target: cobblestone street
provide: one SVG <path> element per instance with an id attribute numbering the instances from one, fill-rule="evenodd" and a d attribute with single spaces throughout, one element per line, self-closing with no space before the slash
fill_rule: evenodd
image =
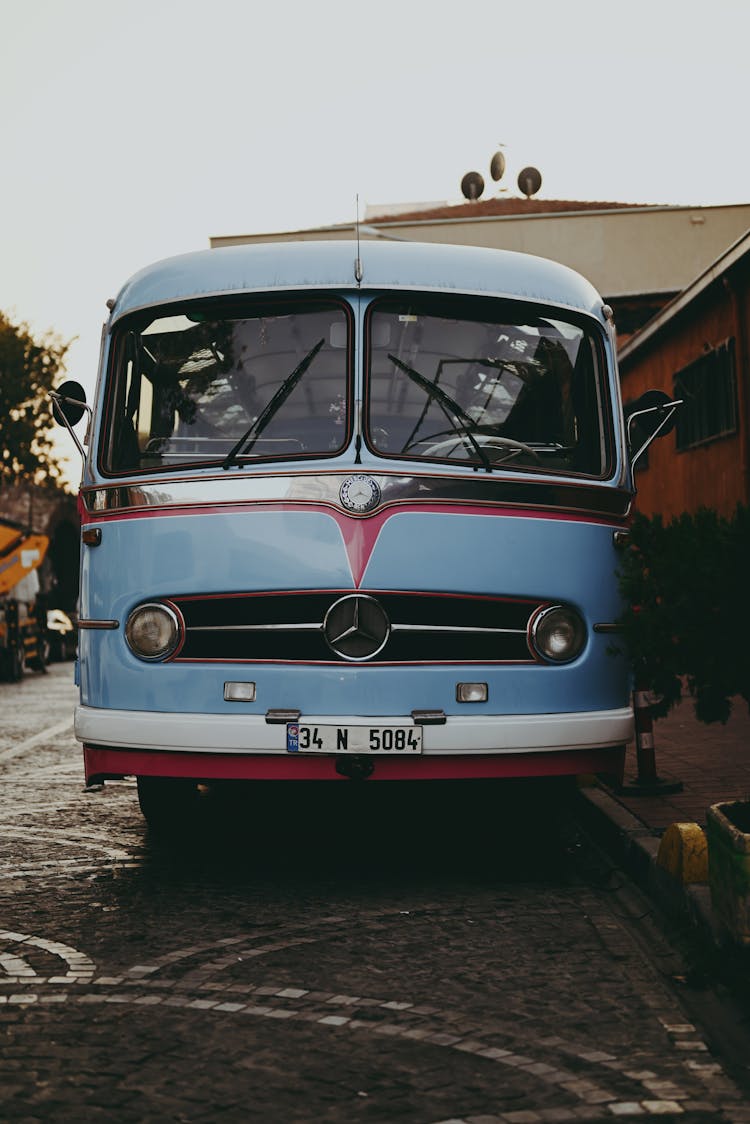
<path id="1" fill-rule="evenodd" d="M 55 664 L 45 676 L 28 674 L 20 684 L 0 684 L 0 1034 L 0 1118 L 11 1121 L 408 1121 L 417 1124 L 527 1124 L 659 1117 L 684 1121 L 750 1121 L 750 1105 L 707 1031 L 689 1018 L 680 998 L 676 955 L 662 939 L 645 940 L 640 924 L 645 901 L 604 863 L 577 828 L 567 790 L 518 785 L 407 789 L 343 782 L 328 789 L 267 788 L 210 797 L 190 838 L 159 840 L 148 837 L 132 781 L 84 792 L 79 748 L 72 734 L 72 664 Z"/>

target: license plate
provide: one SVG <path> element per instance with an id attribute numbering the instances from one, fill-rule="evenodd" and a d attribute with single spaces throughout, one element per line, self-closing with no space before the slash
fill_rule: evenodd
<path id="1" fill-rule="evenodd" d="M 374 754 L 394 756 L 422 753 L 422 728 L 418 726 L 343 726 L 303 724 L 293 723 L 287 725 L 287 751 L 292 753 L 353 754 Z"/>

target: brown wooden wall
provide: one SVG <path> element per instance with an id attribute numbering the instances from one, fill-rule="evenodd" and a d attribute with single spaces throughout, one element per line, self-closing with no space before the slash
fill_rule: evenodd
<path id="1" fill-rule="evenodd" d="M 633 355 L 621 362 L 621 383 L 624 403 L 633 400 L 646 390 L 654 388 L 673 394 L 675 373 L 729 338 L 735 338 L 735 365 L 738 388 L 738 428 L 735 434 L 714 439 L 698 447 L 677 452 L 675 432 L 653 442 L 648 452 L 648 467 L 636 472 L 637 496 L 636 509 L 647 515 L 660 514 L 667 519 L 686 511 L 692 512 L 701 507 L 713 508 L 724 515 L 731 515 L 738 503 L 748 503 L 748 420 L 746 399 L 748 388 L 747 343 L 750 320 L 750 270 L 741 263 L 730 277 L 720 277 Z"/>

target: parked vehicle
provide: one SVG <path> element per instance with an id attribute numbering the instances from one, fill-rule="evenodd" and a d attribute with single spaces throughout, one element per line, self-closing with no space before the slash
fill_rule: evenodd
<path id="1" fill-rule="evenodd" d="M 46 668 L 49 652 L 42 619 L 43 609 L 38 571 L 48 548 L 47 536 L 36 535 L 20 524 L 0 517 L 0 677 L 14 681 L 19 680 L 27 667 L 42 671 Z"/>
<path id="2" fill-rule="evenodd" d="M 381 243 L 309 242 L 211 250 L 156 263 L 128 281 L 111 307 L 93 410 L 77 383 L 59 388 L 55 411 L 73 425 L 87 408 L 91 414 L 81 493 L 83 550 L 79 634 L 80 701 L 75 721 L 89 783 L 134 774 L 148 819 L 168 817 L 196 788 L 220 779 L 456 779 L 620 772 L 633 725 L 628 663 L 611 648 L 618 621 L 617 546 L 627 527 L 634 486 L 618 384 L 611 312 L 587 280 L 556 263 L 514 253 L 453 246 Z M 666 427 L 673 406 L 660 400 L 630 414 L 641 426 Z"/>

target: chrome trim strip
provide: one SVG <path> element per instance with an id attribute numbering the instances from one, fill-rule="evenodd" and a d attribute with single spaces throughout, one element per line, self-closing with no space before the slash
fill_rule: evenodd
<path id="1" fill-rule="evenodd" d="M 322 623 L 287 623 L 285 624 L 192 626 L 186 628 L 186 633 L 199 632 L 233 632 L 322 631 Z M 454 626 L 399 624 L 392 624 L 391 632 L 455 633 L 464 634 L 474 633 L 479 634 L 509 634 L 526 635 L 527 629 L 519 629 L 472 626 Z"/>
<path id="2" fill-rule="evenodd" d="M 115 630 L 119 628 L 120 622 L 117 620 L 95 619 L 79 619 L 78 624 L 78 629 L 97 630 Z"/>
<path id="3" fill-rule="evenodd" d="M 351 467 L 325 472 L 267 473 L 197 476 L 186 478 L 150 480 L 127 484 L 108 484 L 84 488 L 81 493 L 87 512 L 98 518 L 114 513 L 247 504 L 284 504 L 328 506 L 339 512 L 343 511 L 339 493 L 342 482 L 351 476 Z M 380 502 L 374 509 L 363 514 L 345 512 L 349 518 L 366 518 L 385 508 L 407 504 L 475 504 L 549 509 L 622 520 L 629 512 L 632 496 L 628 489 L 583 480 L 539 479 L 498 474 L 402 474 L 394 472 L 374 472 L 368 464 L 368 472 L 381 490 Z"/>
<path id="4" fill-rule="evenodd" d="M 392 631 L 411 632 L 426 632 L 473 634 L 507 634 L 526 635 L 527 628 L 518 629 L 474 626 L 450 626 L 432 625 L 392 624 Z"/>
<path id="5" fill-rule="evenodd" d="M 322 622 L 316 623 L 296 623 L 256 625 L 252 624 L 235 625 L 193 626 L 186 627 L 186 633 L 201 632 L 241 632 L 306 631 L 322 631 Z"/>

